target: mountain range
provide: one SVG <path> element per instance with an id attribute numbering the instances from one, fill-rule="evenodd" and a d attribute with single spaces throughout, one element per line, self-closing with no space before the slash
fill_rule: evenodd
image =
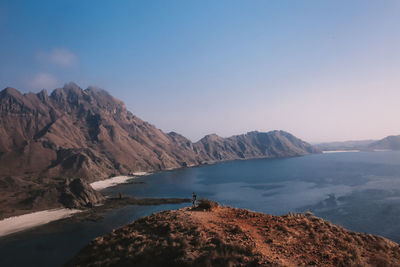
<path id="1" fill-rule="evenodd" d="M 366 140 L 352 141 L 332 142 L 320 143 L 313 145 L 318 149 L 324 151 L 350 150 L 370 151 L 379 150 L 400 150 L 400 135 L 395 135 L 391 136 L 388 136 L 382 139 L 378 140 Z"/>
<path id="2" fill-rule="evenodd" d="M 68 83 L 62 88 L 55 89 L 50 95 L 45 89 L 37 93 L 28 93 L 24 94 L 13 88 L 8 87 L 0 92 L 0 193 L 0 208 L 5 207 L 0 215 L 20 213 L 21 209 L 31 210 L 47 207 L 51 203 L 58 203 L 59 194 L 58 185 L 65 184 L 66 180 L 79 177 L 85 182 L 91 182 L 122 174 L 131 174 L 135 172 L 165 170 L 211 163 L 227 160 L 258 158 L 271 158 L 297 156 L 319 152 L 316 148 L 285 131 L 251 132 L 226 138 L 211 134 L 206 136 L 196 143 L 175 132 L 166 133 L 137 117 L 127 110 L 124 103 L 103 90 L 91 86 L 84 90 L 74 83 Z"/>

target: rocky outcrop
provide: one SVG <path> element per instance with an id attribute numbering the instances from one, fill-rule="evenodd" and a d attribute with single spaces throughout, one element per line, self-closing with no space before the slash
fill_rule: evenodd
<path id="1" fill-rule="evenodd" d="M 101 193 L 93 189 L 90 185 L 79 178 L 78 178 L 71 181 L 67 180 L 63 186 L 59 188 L 60 194 L 60 202 L 64 207 L 71 208 L 83 208 L 92 207 L 97 204 L 101 204 L 105 199 Z"/>
<path id="2" fill-rule="evenodd" d="M 93 240 L 65 265 L 68 266 L 400 266 L 400 251 L 399 244 L 378 236 L 352 232 L 316 217 L 311 214 L 292 214 L 281 216 L 274 216 L 226 207 L 217 207 L 212 204 L 213 208 L 207 210 L 186 208 L 174 211 L 166 211 L 142 218 L 131 224 L 115 230 L 111 233 Z"/>

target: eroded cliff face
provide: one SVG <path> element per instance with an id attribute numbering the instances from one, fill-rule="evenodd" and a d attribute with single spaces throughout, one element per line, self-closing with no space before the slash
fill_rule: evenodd
<path id="1" fill-rule="evenodd" d="M 29 93 L 24 95 L 12 88 L 6 88 L 0 94 L 0 134 L 0 164 L 1 176 L 25 175 L 47 177 L 81 177 L 90 181 L 102 179 L 112 174 L 126 174 L 136 171 L 152 171 L 224 160 L 253 158 L 258 157 L 276 157 L 293 156 L 316 152 L 313 147 L 290 134 L 282 131 L 274 131 L 266 133 L 253 132 L 228 138 L 209 135 L 195 143 L 176 133 L 165 133 L 148 123 L 141 120 L 128 111 L 123 102 L 113 97 L 105 91 L 93 88 L 83 90 L 75 84 L 71 83 L 55 90 L 49 96 L 45 90 L 37 94 Z"/>
<path id="2" fill-rule="evenodd" d="M 400 266 L 400 249 L 398 244 L 382 237 L 352 232 L 311 215 L 299 214 L 293 214 L 281 216 L 275 216 L 227 207 L 220 207 L 213 205 L 212 209 L 207 210 L 186 208 L 175 211 L 166 211 L 142 218 L 128 225 L 115 230 L 111 233 L 93 240 L 65 265 L 70 266 Z"/>
<path id="3" fill-rule="evenodd" d="M 0 130 L 1 136 L 0 147 L 1 159 L 0 168 L 2 176 L 11 176 L 28 174 L 45 177 L 82 177 L 91 181 L 105 178 L 113 174 L 127 174 L 133 171 L 145 171 L 179 167 L 185 164 L 197 164 L 196 158 L 191 148 L 184 146 L 176 146 L 177 142 L 172 138 L 152 125 L 141 120 L 126 110 L 125 105 L 104 91 L 91 88 L 83 90 L 74 84 L 68 84 L 63 88 L 54 90 L 49 97 L 45 91 L 35 94 L 27 94 L 23 95 L 14 89 L 8 88 L 2 91 L 0 98 L 1 110 L 1 117 Z"/>
<path id="4" fill-rule="evenodd" d="M 72 82 L 61 88 L 55 89 L 49 96 L 46 90 L 36 93 L 21 94 L 17 89 L 7 88 L 0 92 L 0 191 L 5 193 L 0 198 L 0 206 L 15 205 L 11 210 L 29 209 L 46 206 L 33 203 L 27 205 L 28 201 L 38 195 L 47 195 L 43 190 L 52 190 L 66 179 L 81 178 L 87 182 L 104 179 L 114 175 L 143 171 L 153 171 L 183 167 L 226 160 L 268 157 L 282 157 L 303 155 L 317 151 L 310 145 L 288 133 L 281 131 L 274 131 L 266 133 L 253 132 L 228 138 L 224 138 L 213 135 L 206 136 L 197 143 L 193 143 L 183 136 L 173 132 L 167 133 L 140 119 L 127 110 L 123 102 L 115 98 L 105 91 L 91 87 L 84 90 Z"/>
<path id="5" fill-rule="evenodd" d="M 97 204 L 101 204 L 105 201 L 105 197 L 99 192 L 93 189 L 90 185 L 80 178 L 77 178 L 73 180 L 68 180 L 58 188 L 59 196 L 59 201 L 63 206 L 68 208 L 75 209 L 90 208 Z"/>

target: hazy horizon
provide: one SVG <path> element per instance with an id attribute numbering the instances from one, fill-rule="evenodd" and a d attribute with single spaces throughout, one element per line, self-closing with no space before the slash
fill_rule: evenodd
<path id="1" fill-rule="evenodd" d="M 400 28 L 400 1 L 310 1 L 304 2 L 282 1 L 218 1 L 187 2 L 183 1 L 123 1 L 115 3 L 100 0 L 94 4 L 87 1 L 31 1 L 1 1 L 0 6 L 0 58 L 0 89 L 10 86 L 24 92 L 37 92 L 44 87 L 50 91 L 72 80 L 83 88 L 93 85 L 104 89 L 123 101 L 131 112 L 167 132 L 175 131 L 195 141 L 207 134 L 214 133 L 224 137 L 252 131 L 285 130 L 310 143 L 337 141 L 377 139 L 400 134 L 400 124 L 396 122 L 400 110 L 400 76 L 400 36 L 396 33 Z"/>

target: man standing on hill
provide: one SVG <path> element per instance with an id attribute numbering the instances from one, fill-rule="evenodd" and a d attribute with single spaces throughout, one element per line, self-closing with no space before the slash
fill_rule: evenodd
<path id="1" fill-rule="evenodd" d="M 193 192 L 192 198 L 193 196 L 192 203 L 193 201 L 193 206 L 194 208 L 196 204 L 196 200 L 197 196 L 195 192 Z"/>

